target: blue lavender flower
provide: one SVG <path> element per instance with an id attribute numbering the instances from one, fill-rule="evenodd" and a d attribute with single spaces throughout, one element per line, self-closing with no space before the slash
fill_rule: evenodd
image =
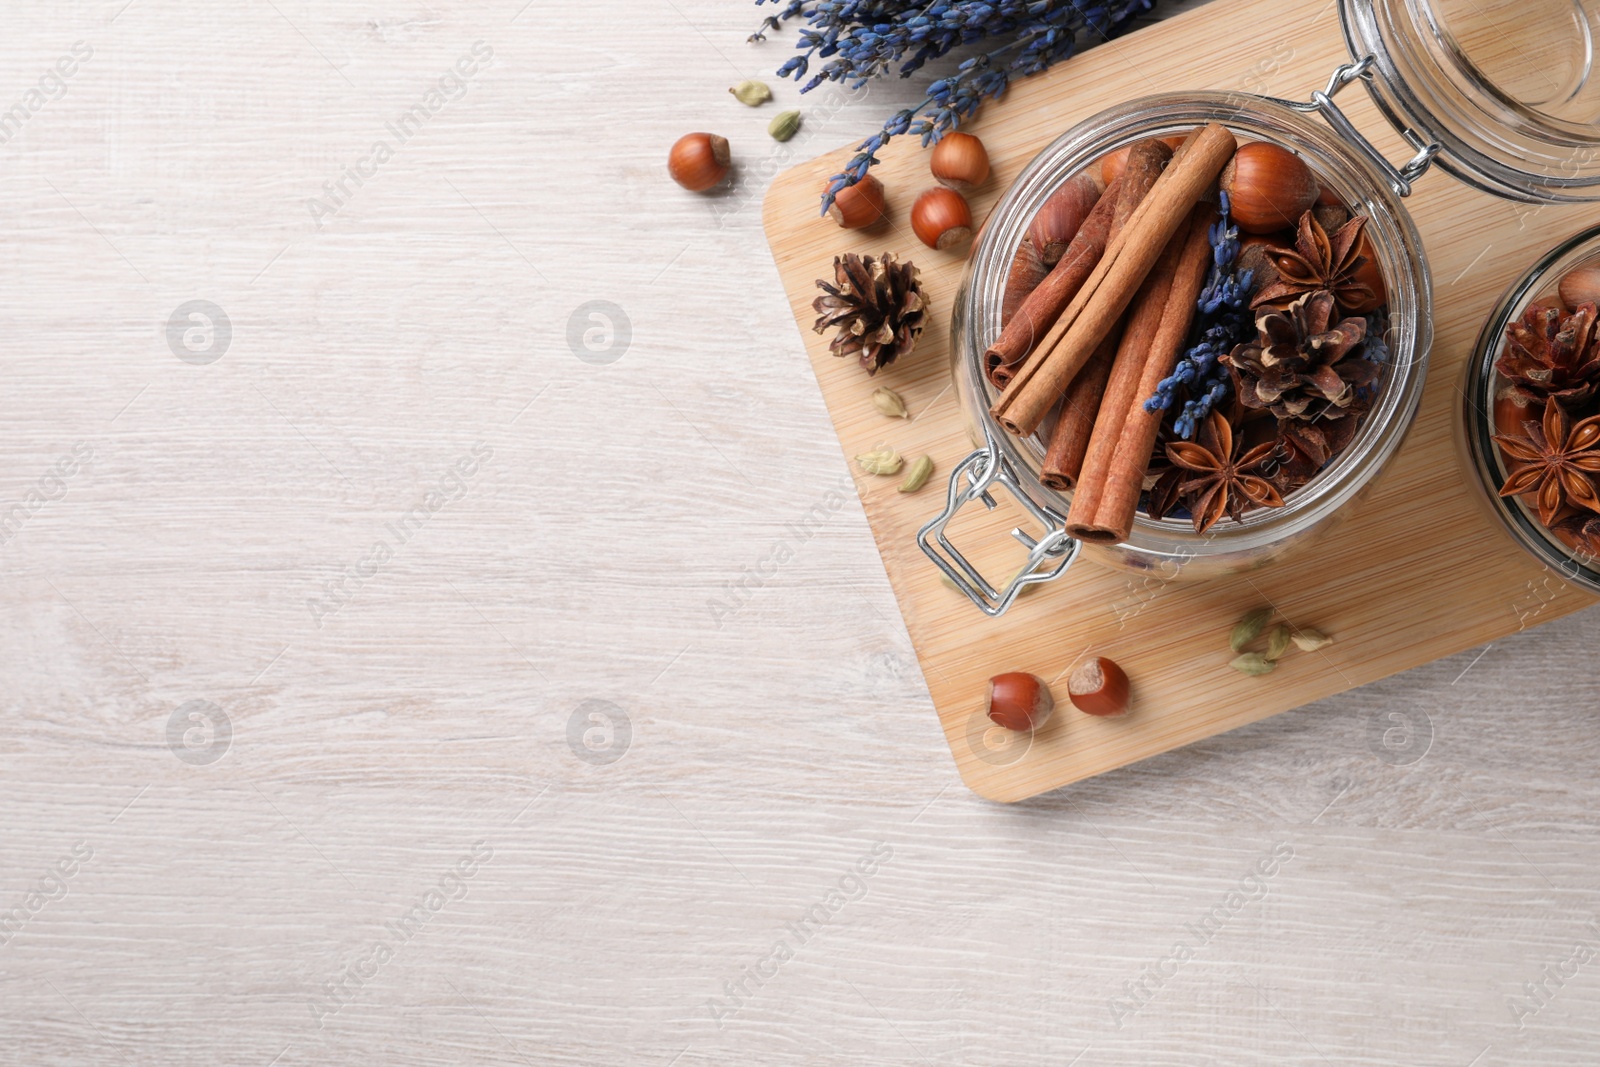
<path id="1" fill-rule="evenodd" d="M 1155 393 L 1144 402 L 1147 412 L 1166 411 L 1177 401 L 1180 389 L 1187 398 L 1174 422 L 1174 432 L 1184 439 L 1192 439 L 1207 414 L 1231 392 L 1231 376 L 1221 357 L 1254 334 L 1254 319 L 1248 307 L 1252 272 L 1237 273 L 1236 266 L 1240 248 L 1238 227 L 1232 221 L 1228 193 L 1222 192 L 1220 218 L 1210 227 L 1209 238 L 1213 253 L 1213 264 L 1197 301 L 1199 338 L 1179 360 L 1172 375 L 1160 382 Z"/>
<path id="2" fill-rule="evenodd" d="M 1082 36 L 1088 45 L 1126 31 L 1137 16 L 1150 11 L 1156 0 L 861 0 L 756 0 L 756 4 L 782 3 L 781 11 L 764 19 L 749 40 L 760 41 L 793 20 L 806 22 L 797 32 L 798 52 L 778 67 L 778 76 L 804 81 L 802 93 L 830 81 L 855 89 L 897 67 L 900 77 L 909 77 L 929 62 L 981 41 L 1004 40 L 999 46 L 964 58 L 952 75 L 934 80 L 922 102 L 891 117 L 879 132 L 865 140 L 843 172 L 834 176 L 822 200 L 824 214 L 839 190 L 859 182 L 878 161 L 877 154 L 893 136 L 918 135 L 926 147 L 968 120 L 984 100 L 1003 96 L 1012 78 L 1037 73 L 1074 54 Z M 812 59 L 823 61 L 812 74 Z"/>
<path id="3" fill-rule="evenodd" d="M 1367 325 L 1363 358 L 1381 365 L 1390 361 L 1391 353 L 1386 338 L 1389 327 L 1387 316 L 1380 310 L 1369 314 L 1366 318 Z"/>

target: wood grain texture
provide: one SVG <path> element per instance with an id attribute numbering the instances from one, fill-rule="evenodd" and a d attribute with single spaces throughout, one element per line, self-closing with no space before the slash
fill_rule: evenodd
<path id="1" fill-rule="evenodd" d="M 349 0 L 221 5 L 12 4 L 0 42 L 0 102 L 8 107 L 81 38 L 95 55 L 0 153 L 0 503 L 9 508 L 82 440 L 94 455 L 0 550 L 0 911 L 18 908 L 80 841 L 94 853 L 0 948 L 0 1063 L 38 1067 L 392 1065 L 1041 1064 L 1114 1065 L 1585 1063 L 1600 1036 L 1600 979 L 1588 965 L 1519 1030 L 1505 1000 L 1569 953 L 1600 900 L 1600 743 L 1593 714 L 1593 611 L 1494 643 L 1013 807 L 989 804 L 961 786 L 763 236 L 758 204 L 771 176 L 809 154 L 863 138 L 924 84 L 889 81 L 844 108 L 808 102 L 807 129 L 781 150 L 725 88 L 776 68 L 788 45 L 745 46 L 759 8 L 709 0 L 617 4 L 580 18 L 566 5 Z M 319 230 L 305 206 L 479 39 L 496 59 Z M 1296 855 L 1120 1030 L 1108 1006 L 1282 840 Z M 481 439 L 494 456 L 319 628 L 306 607 Z M 893 854 L 720 1028 L 707 1009 L 882 841 Z M 480 842 L 494 854 L 320 1026 L 311 1005 Z M 666 145 L 690 128 L 727 132 L 744 163 L 734 192 L 709 200 L 678 193 L 662 175 Z M 163 324 L 182 301 L 219 303 L 235 325 L 229 351 L 204 367 L 174 357 Z M 172 714 L 194 699 L 216 703 L 234 731 L 226 754 L 208 766 L 180 762 L 166 743 Z M 614 364 L 582 362 L 566 341 L 573 310 L 602 298 L 625 310 L 633 340 Z M 627 716 L 631 743 L 615 763 L 586 762 L 567 741 L 572 715 L 594 699 Z"/>
<path id="2" fill-rule="evenodd" d="M 915 534 L 943 505 L 944 493 L 900 494 L 893 480 L 856 472 L 857 484 L 963 780 L 984 797 L 1014 802 L 1554 619 L 1592 603 L 1592 597 L 1562 583 L 1499 530 L 1460 461 L 1451 430 L 1460 410 L 1463 367 L 1482 322 L 1498 294 L 1550 246 L 1600 217 L 1595 206 L 1531 209 L 1496 200 L 1436 172 L 1406 202 L 1422 234 L 1435 281 L 1433 347 L 1423 402 L 1407 440 L 1381 477 L 1341 513 L 1330 535 L 1263 568 L 1226 578 L 1175 581 L 1080 563 L 1059 581 L 1033 590 L 1001 619 L 987 619 L 946 582 L 916 545 Z M 1308 97 L 1348 55 L 1333 8 L 1322 0 L 1233 0 L 1168 20 L 1018 88 L 974 126 L 996 160 L 994 176 L 973 207 L 981 218 L 1033 157 L 1075 122 L 1138 95 L 1186 89 L 1253 89 L 1289 98 Z M 887 438 L 908 455 L 932 454 L 947 476 L 970 449 L 971 433 L 949 384 L 948 316 L 965 263 L 918 245 L 907 230 L 907 195 L 893 201 L 885 233 L 847 234 L 805 216 L 820 179 L 839 169 L 847 149 L 793 168 L 775 181 L 764 208 L 769 237 L 799 323 L 809 326 L 815 279 L 839 250 L 890 251 L 918 263 L 936 315 L 913 358 L 890 367 L 874 380 L 905 392 L 918 418 L 910 426 L 891 427 L 862 399 L 869 388 L 856 366 L 832 357 L 825 337 L 803 332 L 847 456 L 867 451 Z M 1032 738 L 1015 740 L 991 728 L 983 713 L 987 677 L 1019 669 L 1059 682 L 1086 655 L 1107 655 L 1126 667 L 1134 686 L 1132 713 L 1117 721 L 1059 714 Z M 1265 681 L 1233 671 L 1226 639 L 1235 619 L 1259 605 L 1273 605 L 1289 623 L 1334 634 L 1335 644 L 1311 655 L 1289 655 Z M 1017 523 L 1037 534 L 1035 523 L 1015 509 L 953 530 L 952 538 L 997 585 L 1021 565 L 1024 554 L 1006 532 Z M 914 143 L 887 150 L 880 174 L 891 192 L 926 184 L 926 156 Z M 1357 91 L 1340 105 L 1393 159 L 1408 154 L 1369 99 Z M 1283 42 L 1263 41 L 1253 27 L 1285 26 Z M 1196 38 L 1216 43 L 1202 51 L 1183 47 Z"/>

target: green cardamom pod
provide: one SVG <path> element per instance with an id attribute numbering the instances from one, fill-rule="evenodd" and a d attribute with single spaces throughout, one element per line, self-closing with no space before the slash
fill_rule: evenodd
<path id="1" fill-rule="evenodd" d="M 1287 626 L 1280 623 L 1271 630 L 1268 636 L 1268 647 L 1265 655 L 1267 660 L 1276 662 L 1286 653 L 1291 644 L 1291 635 Z"/>
<path id="2" fill-rule="evenodd" d="M 784 142 L 792 138 L 799 129 L 801 124 L 801 113 L 797 110 L 791 110 L 780 113 L 769 124 L 768 129 L 769 135 L 778 141 Z"/>
<path id="3" fill-rule="evenodd" d="M 855 457 L 857 463 L 865 472 L 875 475 L 892 475 L 898 473 L 903 465 L 903 460 L 899 453 L 887 446 L 875 450 Z"/>
<path id="4" fill-rule="evenodd" d="M 1278 664 L 1260 653 L 1245 653 L 1231 661 L 1230 666 L 1244 674 L 1252 676 L 1260 676 L 1272 672 Z"/>
<path id="5" fill-rule="evenodd" d="M 1012 575 L 1007 585 L 1018 583 L 1021 579 L 1034 572 L 1025 561 L 1024 566 Z M 1042 587 L 1042 583 L 1032 583 L 1021 587 L 1018 598 L 1026 597 Z"/>
<path id="6" fill-rule="evenodd" d="M 771 99 L 772 95 L 770 88 L 763 82 L 756 80 L 746 80 L 731 88 L 729 92 L 745 105 L 755 107 Z"/>
<path id="7" fill-rule="evenodd" d="M 1235 625 L 1230 636 L 1230 649 L 1235 652 L 1242 652 L 1244 647 L 1260 635 L 1272 617 L 1273 610 L 1270 606 L 1252 611 L 1246 615 Z"/>
<path id="8" fill-rule="evenodd" d="M 886 387 L 881 387 L 872 393 L 872 401 L 875 407 L 886 416 L 894 418 L 908 418 L 909 414 L 903 398 L 895 391 Z"/>
<path id="9" fill-rule="evenodd" d="M 1316 651 L 1332 643 L 1332 639 L 1319 631 L 1307 628 L 1298 631 L 1292 637 L 1293 643 L 1302 650 L 1310 652 Z"/>
<path id="10" fill-rule="evenodd" d="M 914 462 L 898 491 L 904 493 L 912 493 L 921 489 L 926 483 L 933 472 L 934 466 L 931 457 L 924 455 Z"/>

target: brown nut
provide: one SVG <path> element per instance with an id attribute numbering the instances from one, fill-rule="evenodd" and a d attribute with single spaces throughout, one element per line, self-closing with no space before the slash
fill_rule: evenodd
<path id="1" fill-rule="evenodd" d="M 1101 194 L 1091 175 L 1081 173 L 1065 183 L 1049 196 L 1030 222 L 1028 233 L 1044 264 L 1051 267 L 1060 260 L 1086 218 L 1099 200 Z"/>
<path id="2" fill-rule="evenodd" d="M 1088 661 L 1074 671 L 1069 678 L 1069 699 L 1078 709 L 1088 714 L 1101 717 L 1116 717 L 1128 712 L 1129 684 L 1125 671 L 1112 660 L 1100 657 Z"/>
<path id="3" fill-rule="evenodd" d="M 1047 722 L 1053 710 L 1054 700 L 1047 684 L 1039 676 L 1023 672 L 1013 672 L 995 676 L 989 681 L 988 716 L 993 722 L 1009 730 L 1024 732 L 1040 728 Z"/>
<path id="4" fill-rule="evenodd" d="M 885 218 L 887 212 L 883 185 L 875 176 L 868 174 L 855 184 L 839 190 L 828 210 L 828 214 L 841 228 L 856 229 L 867 227 Z"/>
<path id="5" fill-rule="evenodd" d="M 1133 145 L 1127 145 L 1100 158 L 1100 173 L 1103 185 L 1109 185 L 1123 174 Z M 1159 139 L 1175 151 L 1180 147 L 1187 138 L 1186 134 L 1165 135 Z"/>
<path id="6" fill-rule="evenodd" d="M 1303 213 L 1312 208 L 1321 192 L 1320 185 L 1308 166 L 1293 152 L 1274 144 L 1258 141 L 1241 145 L 1220 176 L 1220 187 L 1229 194 L 1232 217 L 1245 232 L 1268 233 L 1282 229 L 1294 229 Z"/>
<path id="7" fill-rule="evenodd" d="M 946 134 L 934 147 L 930 161 L 932 175 L 942 184 L 963 193 L 969 192 L 986 180 L 990 172 L 990 161 L 985 147 L 976 136 L 958 131 Z"/>
<path id="8" fill-rule="evenodd" d="M 1581 304 L 1590 303 L 1600 305 L 1600 266 L 1589 265 L 1576 268 L 1563 276 L 1559 284 L 1559 295 L 1568 310 L 1576 310 Z"/>
<path id="9" fill-rule="evenodd" d="M 914 203 L 911 215 L 912 227 L 918 238 L 929 247 L 939 250 L 953 249 L 971 239 L 973 222 L 970 208 L 964 196 L 952 189 L 941 186 L 928 189 L 920 195 Z"/>
<path id="10" fill-rule="evenodd" d="M 1353 314 L 1363 314 L 1370 313 L 1388 301 L 1385 280 L 1369 235 L 1363 230 L 1358 253 L 1365 261 L 1355 271 L 1355 279 L 1365 284 L 1372 290 L 1374 297 L 1369 300 L 1361 300 L 1359 304 L 1345 306 L 1346 311 Z"/>
<path id="11" fill-rule="evenodd" d="M 669 175 L 683 188 L 696 192 L 704 192 L 720 184 L 728 174 L 731 158 L 728 142 L 724 137 L 701 132 L 688 134 L 676 141 L 669 153 Z"/>

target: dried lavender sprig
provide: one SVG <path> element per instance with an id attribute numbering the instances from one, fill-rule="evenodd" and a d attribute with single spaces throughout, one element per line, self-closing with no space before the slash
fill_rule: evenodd
<path id="1" fill-rule="evenodd" d="M 1386 337 L 1389 326 L 1388 318 L 1382 308 L 1366 316 L 1367 325 L 1363 355 L 1368 361 L 1382 365 L 1390 361 L 1391 353 Z"/>
<path id="2" fill-rule="evenodd" d="M 1012 38 L 998 47 L 967 58 L 951 76 L 934 81 L 923 101 L 890 117 L 881 130 L 863 142 L 846 169 L 834 177 L 822 199 L 824 213 L 838 190 L 862 180 L 889 139 L 909 132 L 919 134 L 926 147 L 970 117 L 983 100 L 1003 95 L 1012 78 L 1038 72 L 1075 53 L 1081 34 L 1105 40 L 1127 29 L 1135 16 L 1150 10 L 1156 0 L 933 0 L 927 3 L 908 3 L 903 0 L 773 0 L 785 5 L 778 14 L 766 18 L 751 39 L 763 40 L 768 29 L 779 29 L 787 20 L 806 19 L 796 47 L 801 51 L 778 68 L 780 77 L 806 78 L 813 57 L 829 61 L 802 86 L 802 93 L 830 80 L 856 88 L 896 67 L 904 77 L 957 48 L 988 39 Z"/>
<path id="3" fill-rule="evenodd" d="M 1255 325 L 1248 308 L 1251 272 L 1238 273 L 1236 268 L 1240 247 L 1238 227 L 1233 223 L 1228 193 L 1221 194 L 1221 215 L 1208 232 L 1214 260 L 1197 302 L 1199 339 L 1179 360 L 1172 375 L 1160 382 L 1155 393 L 1143 404 L 1148 412 L 1165 411 L 1176 401 L 1180 387 L 1188 397 L 1174 423 L 1174 432 L 1184 439 L 1192 439 L 1201 421 L 1231 391 L 1231 375 L 1219 358 L 1250 337 Z"/>

